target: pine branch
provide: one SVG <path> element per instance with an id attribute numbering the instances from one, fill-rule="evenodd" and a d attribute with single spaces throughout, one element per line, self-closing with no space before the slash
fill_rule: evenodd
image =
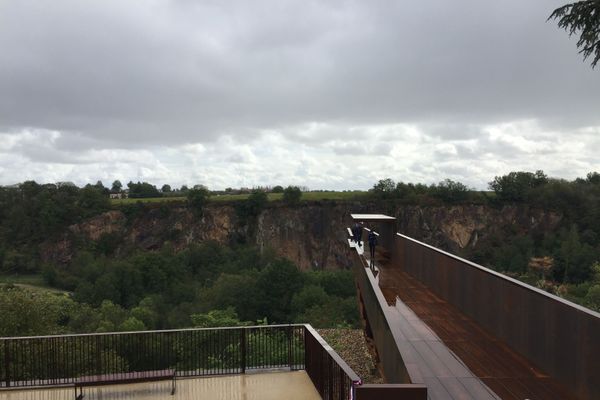
<path id="1" fill-rule="evenodd" d="M 600 0 L 587 0 L 574 3 L 567 4 L 554 10 L 547 20 L 558 20 L 558 27 L 564 29 L 571 36 L 579 33 L 579 37 L 576 48 L 580 49 L 579 53 L 583 54 L 584 60 L 593 55 L 591 65 L 593 69 L 600 60 Z"/>

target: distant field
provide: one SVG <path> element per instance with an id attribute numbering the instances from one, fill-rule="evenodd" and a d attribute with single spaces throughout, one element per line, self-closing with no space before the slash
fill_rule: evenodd
<path id="1" fill-rule="evenodd" d="M 64 294 L 69 292 L 47 286 L 42 277 L 41 274 L 24 275 L 12 274 L 0 274 L 0 285 L 5 284 L 12 284 L 16 286 L 36 291 L 42 291 L 54 293 L 59 293 Z"/>
<path id="2" fill-rule="evenodd" d="M 116 205 L 134 204 L 138 202 L 145 202 L 152 203 L 161 202 L 180 201 L 184 201 L 187 199 L 184 197 L 160 197 L 158 198 L 138 198 L 116 199 L 111 199 L 111 204 Z"/>
<path id="3" fill-rule="evenodd" d="M 363 197 L 367 194 L 367 192 L 361 191 L 337 192 L 333 191 L 327 191 L 323 192 L 306 192 L 302 194 L 302 200 L 314 201 L 319 200 L 342 200 L 355 199 Z M 158 202 L 181 201 L 185 201 L 186 197 L 162 197 L 158 198 L 145 198 L 111 199 L 111 204 L 116 205 L 133 204 L 139 201 L 153 203 Z M 210 197 L 210 201 L 219 202 L 233 201 L 240 200 L 244 200 L 248 198 L 249 194 L 237 194 L 233 195 L 214 195 Z M 281 200 L 283 195 L 280 193 L 268 193 L 268 200 L 271 201 Z"/>

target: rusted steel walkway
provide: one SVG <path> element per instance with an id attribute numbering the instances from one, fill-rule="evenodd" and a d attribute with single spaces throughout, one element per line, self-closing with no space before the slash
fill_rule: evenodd
<path id="1" fill-rule="evenodd" d="M 564 400 L 574 398 L 555 380 L 545 374 L 502 342 L 484 330 L 473 320 L 463 314 L 457 309 L 432 293 L 428 288 L 388 261 L 381 253 L 376 255 L 376 264 L 379 270 L 378 278 L 380 287 L 389 305 L 397 310 L 403 335 L 410 337 L 411 331 L 417 340 L 407 342 L 412 348 L 405 348 L 403 354 L 413 355 L 418 361 L 419 371 L 428 387 L 429 399 L 470 399 L 497 398 L 513 400 L 534 399 Z M 488 393 L 490 388 L 495 394 Z"/>

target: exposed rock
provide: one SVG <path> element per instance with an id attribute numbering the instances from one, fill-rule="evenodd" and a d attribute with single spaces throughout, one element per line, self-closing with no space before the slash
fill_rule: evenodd
<path id="1" fill-rule="evenodd" d="M 98 240 L 103 234 L 122 233 L 125 227 L 126 219 L 125 215 L 120 211 L 109 211 L 94 217 L 82 223 L 70 226 L 69 229 L 74 235 L 81 235 L 91 240 Z"/>
<path id="2" fill-rule="evenodd" d="M 244 224 L 239 221 L 233 206 L 226 204 L 211 204 L 200 217 L 185 206 L 164 204 L 149 206 L 136 217 L 128 217 L 121 211 L 110 211 L 73 226 L 60 238 L 44 243 L 40 248 L 43 261 L 67 264 L 82 243 L 93 243 L 107 234 L 119 235 L 122 239 L 116 254 L 123 254 L 129 249 L 141 248 L 147 250 L 158 250 L 167 242 L 178 252 L 191 244 L 210 240 L 225 244 L 237 241 L 257 244 L 262 249 L 269 247 L 293 261 L 302 269 L 337 269 L 349 267 L 344 252 L 346 234 L 345 229 L 350 224 L 349 214 L 353 212 L 367 213 L 372 212 L 381 213 L 389 204 L 349 202 L 304 202 L 295 207 L 288 207 L 281 203 L 271 203 L 256 219 Z M 481 205 L 462 205 L 458 206 L 398 206 L 390 212 L 397 218 L 397 231 L 448 251 L 457 252 L 468 247 L 474 248 L 500 230 L 510 228 L 513 232 L 525 233 L 535 230 L 554 230 L 562 220 L 560 214 L 519 206 L 506 206 L 500 209 Z"/>

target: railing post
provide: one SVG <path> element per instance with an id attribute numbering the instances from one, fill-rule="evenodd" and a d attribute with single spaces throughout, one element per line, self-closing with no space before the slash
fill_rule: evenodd
<path id="1" fill-rule="evenodd" d="M 10 363 L 9 344 L 8 346 L 9 340 L 4 340 L 4 352 L 5 358 L 4 356 L 5 372 L 5 379 L 6 387 L 10 387 L 10 376 L 9 371 Z"/>
<path id="2" fill-rule="evenodd" d="M 247 334 L 246 329 L 248 328 L 242 327 L 240 333 L 241 347 L 241 357 L 240 364 L 241 373 L 245 373 L 246 367 L 246 342 Z"/>
<path id="3" fill-rule="evenodd" d="M 287 328 L 288 346 L 288 365 L 290 369 L 291 371 L 292 369 L 292 347 L 293 333 L 292 328 L 290 324 L 289 323 Z"/>
<path id="4" fill-rule="evenodd" d="M 307 331 L 308 331 L 305 325 L 303 327 L 303 332 L 304 352 L 304 368 L 312 379 L 312 377 L 310 369 L 310 368 L 308 364 L 308 352 L 307 335 Z"/>
<path id="5" fill-rule="evenodd" d="M 95 364 L 96 370 L 96 374 L 98 375 L 102 375 L 101 360 L 100 340 L 100 336 L 96 336 L 95 339 L 95 347 L 96 366 Z"/>

